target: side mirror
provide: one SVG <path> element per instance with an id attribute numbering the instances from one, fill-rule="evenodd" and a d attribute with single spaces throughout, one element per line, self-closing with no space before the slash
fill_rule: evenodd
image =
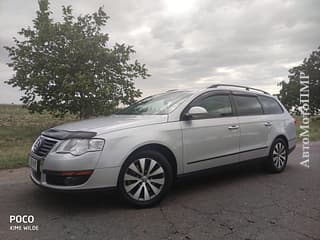
<path id="1" fill-rule="evenodd" d="M 198 106 L 193 106 L 195 107 L 191 107 L 187 113 L 185 115 L 186 119 L 188 120 L 192 118 L 193 117 L 200 116 L 204 114 L 207 114 L 208 113 L 206 109 L 202 107 Z"/>

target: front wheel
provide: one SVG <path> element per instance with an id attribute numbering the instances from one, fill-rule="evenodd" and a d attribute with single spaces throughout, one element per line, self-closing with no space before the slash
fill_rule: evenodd
<path id="1" fill-rule="evenodd" d="M 173 174 L 171 165 L 165 157 L 161 153 L 151 150 L 146 150 L 135 154 L 126 161 L 121 169 L 118 181 L 118 188 L 125 199 L 130 203 L 137 207 L 149 207 L 161 201 L 171 187 L 173 180 Z"/>
<path id="2" fill-rule="evenodd" d="M 273 143 L 270 150 L 269 156 L 266 160 L 267 171 L 268 169 L 269 171 L 270 172 L 275 173 L 279 173 L 283 171 L 285 168 L 287 163 L 288 153 L 288 149 L 287 145 L 283 139 L 279 138 L 273 142 Z"/>

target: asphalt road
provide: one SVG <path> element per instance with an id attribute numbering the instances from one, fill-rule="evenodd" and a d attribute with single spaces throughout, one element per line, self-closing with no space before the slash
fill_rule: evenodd
<path id="1" fill-rule="evenodd" d="M 269 239 L 320 239 L 320 141 L 311 144 L 311 168 L 306 168 L 300 165 L 301 157 L 301 144 L 290 156 L 286 170 L 280 174 L 266 174 L 258 164 L 244 164 L 216 170 L 205 176 L 194 176 L 178 182 L 166 199 L 157 207 L 139 210 L 131 208 L 124 203 L 115 192 L 98 193 L 63 194 L 44 191 L 35 186 L 28 178 L 28 170 L 24 168 L 11 171 L 0 171 L 0 239 L 125 239 L 197 239 Z M 39 231 L 9 230 L 19 224 L 9 223 L 9 215 L 30 215 L 35 217 L 34 223 L 21 225 L 38 225 Z"/>

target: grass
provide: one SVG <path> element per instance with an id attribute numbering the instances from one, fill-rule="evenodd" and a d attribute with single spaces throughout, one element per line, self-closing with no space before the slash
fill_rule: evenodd
<path id="1" fill-rule="evenodd" d="M 26 166 L 28 162 L 28 154 L 31 148 L 32 143 L 42 131 L 48 128 L 68 121 L 72 121 L 76 119 L 76 117 L 70 115 L 62 119 L 53 117 L 49 114 L 31 114 L 20 105 L 10 105 L 0 104 L 0 169 L 14 168 Z M 320 140 L 320 117 L 312 117 L 310 124 L 310 140 Z M 297 134 L 303 131 L 299 128 L 302 119 L 301 117 L 296 117 L 297 121 Z"/>
<path id="2" fill-rule="evenodd" d="M 28 154 L 31 148 L 33 142 L 42 131 L 48 128 L 62 123 L 67 121 L 71 121 L 77 119 L 73 116 L 68 116 L 63 119 L 53 117 L 49 114 L 31 114 L 20 105 L 12 105 L 0 104 L 0 169 L 14 168 L 19 167 L 26 166 L 28 162 Z"/>

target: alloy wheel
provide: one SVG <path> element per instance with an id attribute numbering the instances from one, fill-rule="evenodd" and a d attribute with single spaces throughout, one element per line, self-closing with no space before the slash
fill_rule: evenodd
<path id="1" fill-rule="evenodd" d="M 125 191 L 129 196 L 135 200 L 140 201 L 147 201 L 157 196 L 161 191 L 165 183 L 165 175 L 163 167 L 155 160 L 150 158 L 139 158 L 131 163 L 126 170 L 124 176 L 124 180 L 123 182 Z"/>
<path id="2" fill-rule="evenodd" d="M 274 166 L 278 169 L 281 169 L 284 165 L 286 161 L 287 155 L 286 148 L 282 142 L 277 142 L 275 146 L 272 153 L 272 158 Z"/>

